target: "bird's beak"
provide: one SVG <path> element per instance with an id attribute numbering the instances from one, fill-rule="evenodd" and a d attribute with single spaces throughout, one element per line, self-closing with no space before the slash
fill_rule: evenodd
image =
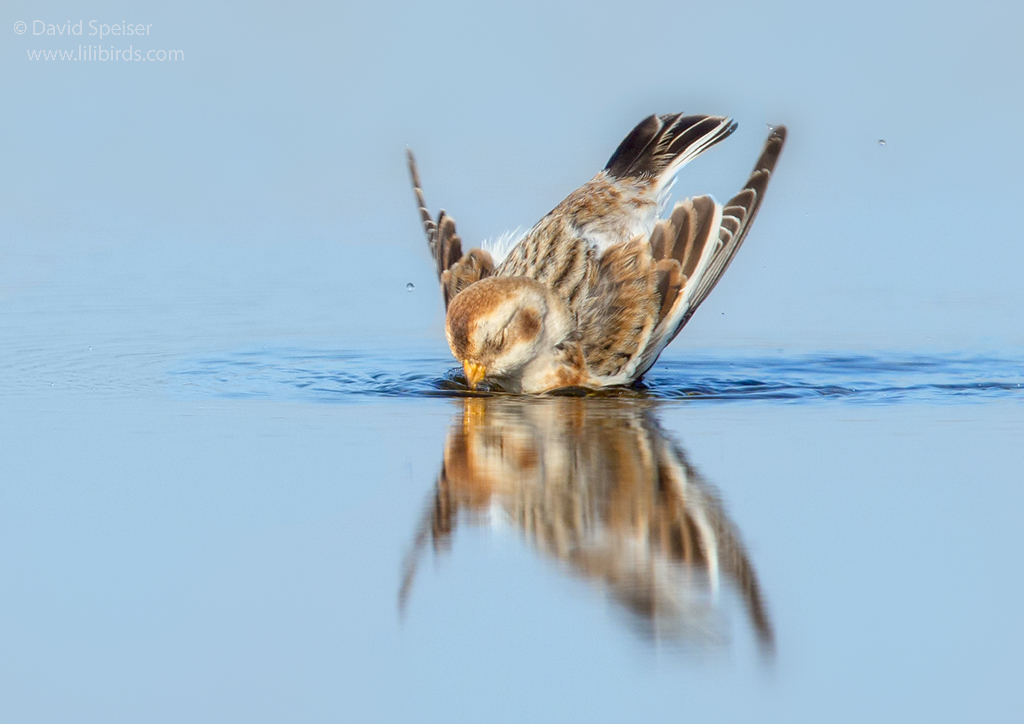
<path id="1" fill-rule="evenodd" d="M 478 384 L 486 376 L 486 369 L 484 365 L 477 363 L 466 361 L 463 364 L 465 376 L 470 389 L 475 389 Z"/>

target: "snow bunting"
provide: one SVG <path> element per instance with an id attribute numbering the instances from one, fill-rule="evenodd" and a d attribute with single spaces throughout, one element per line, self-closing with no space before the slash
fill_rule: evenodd
<path id="1" fill-rule="evenodd" d="M 785 127 L 774 127 L 744 188 L 723 206 L 708 195 L 680 201 L 666 219 L 657 217 L 678 171 L 688 162 L 732 133 L 737 125 L 727 117 L 672 114 L 648 116 L 621 143 L 602 172 L 572 193 L 505 252 L 501 245 L 464 251 L 452 217 L 442 210 L 435 221 L 427 210 L 413 154 L 407 153 L 411 176 L 429 246 L 436 263 L 446 309 L 446 335 L 453 354 L 462 365 L 470 389 L 485 381 L 492 388 L 518 393 L 540 393 L 567 387 L 597 388 L 632 384 L 645 374 L 715 286 L 739 249 L 756 215 L 786 138 Z"/>

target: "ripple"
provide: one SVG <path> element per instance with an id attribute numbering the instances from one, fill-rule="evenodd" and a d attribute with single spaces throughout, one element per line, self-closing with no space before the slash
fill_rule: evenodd
<path id="1" fill-rule="evenodd" d="M 800 402 L 828 399 L 860 403 L 937 402 L 1007 398 L 1024 399 L 1024 360 L 988 356 L 881 354 L 836 355 L 826 354 L 749 356 L 721 354 L 659 361 L 642 383 L 632 388 L 592 392 L 571 389 L 568 394 L 718 401 L 770 400 Z M 334 402 L 363 397 L 455 396 L 489 394 L 467 390 L 461 370 L 447 357 L 415 354 L 263 349 L 192 360 L 171 372 L 172 384 L 190 395 L 324 402 Z"/>

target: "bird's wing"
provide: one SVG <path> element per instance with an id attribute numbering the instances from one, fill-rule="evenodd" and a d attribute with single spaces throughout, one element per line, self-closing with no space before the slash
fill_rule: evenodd
<path id="1" fill-rule="evenodd" d="M 656 283 L 659 306 L 658 321 L 636 370 L 637 378 L 653 365 L 662 351 L 675 337 L 721 278 L 743 241 L 756 215 L 786 138 L 786 129 L 781 126 L 774 128 L 744 188 L 722 207 L 708 195 L 685 200 L 676 205 L 670 217 L 657 223 L 650 237 L 650 246 L 656 270 Z"/>
<path id="2" fill-rule="evenodd" d="M 482 249 L 474 248 L 463 255 L 461 239 L 456 232 L 454 219 L 442 209 L 435 222 L 427 208 L 419 177 L 414 155 L 410 149 L 407 153 L 409 168 L 413 186 L 429 248 L 434 259 L 443 294 L 446 309 L 453 298 L 466 287 L 491 273 L 494 267 L 490 254 Z"/>

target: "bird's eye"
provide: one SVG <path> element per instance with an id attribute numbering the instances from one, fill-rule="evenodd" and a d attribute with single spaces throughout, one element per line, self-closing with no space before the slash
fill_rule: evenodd
<path id="1" fill-rule="evenodd" d="M 507 340 L 507 333 L 508 335 L 507 328 L 501 331 L 498 341 L 498 347 L 503 349 L 506 344 Z"/>

